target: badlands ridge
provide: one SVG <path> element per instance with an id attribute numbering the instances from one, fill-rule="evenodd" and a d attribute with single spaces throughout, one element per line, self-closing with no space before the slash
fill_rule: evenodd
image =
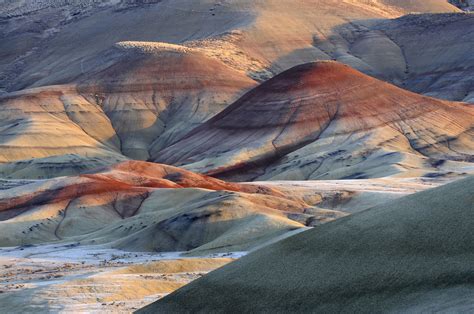
<path id="1" fill-rule="evenodd" d="M 469 311 L 473 306 L 473 261 L 474 87 L 474 15 L 468 12 L 472 1 L 418 0 L 51 0 L 28 1 L 0 0 L 0 277 L 0 312 L 132 312 L 163 297 L 142 312 L 289 311 L 349 312 L 412 311 Z"/>
<path id="2" fill-rule="evenodd" d="M 344 65 L 334 62 L 319 62 L 297 66 L 267 81 L 246 94 L 233 104 L 174 144 L 159 153 L 155 161 L 182 166 L 200 172 L 240 180 L 291 179 L 295 180 L 363 178 L 388 176 L 398 174 L 416 176 L 447 172 L 463 172 L 469 169 L 474 151 L 474 107 L 467 104 L 443 101 L 414 94 L 362 74 Z"/>

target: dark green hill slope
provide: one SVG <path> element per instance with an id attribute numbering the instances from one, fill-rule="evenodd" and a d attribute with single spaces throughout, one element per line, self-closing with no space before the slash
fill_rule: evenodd
<path id="1" fill-rule="evenodd" d="M 339 312 L 436 311 L 469 311 L 474 309 L 474 177 L 470 177 L 438 188 L 408 196 L 302 233 L 255 252 L 192 283 L 140 311 L 141 313 L 198 312 L 308 312 L 331 313 Z"/>

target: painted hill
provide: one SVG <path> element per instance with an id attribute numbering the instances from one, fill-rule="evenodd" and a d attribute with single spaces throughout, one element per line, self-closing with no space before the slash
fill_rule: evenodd
<path id="1" fill-rule="evenodd" d="M 354 313 L 352 312 L 430 312 L 434 311 L 453 312 L 469 311 L 473 307 L 474 283 L 474 270 L 472 262 L 474 255 L 474 176 L 466 179 L 390 202 L 319 227 L 284 240 L 248 255 L 182 288 L 161 300 L 143 309 L 138 313 L 174 312 L 220 312 L 237 311 Z"/>
<path id="2" fill-rule="evenodd" d="M 437 47 L 457 53 L 450 56 L 446 53 L 441 53 L 446 60 L 432 59 L 437 68 L 437 73 L 430 72 L 432 65 L 420 68 L 433 76 L 445 76 L 445 80 L 449 78 L 449 73 L 457 73 L 457 68 L 446 69 L 443 65 L 454 62 L 462 67 L 471 66 L 472 62 L 466 60 L 473 36 L 463 30 L 469 29 L 468 15 L 456 14 L 455 21 L 446 21 L 436 13 L 461 12 L 458 8 L 443 0 L 378 0 L 374 1 L 352 0 L 348 1 L 332 0 L 296 0 L 282 10 L 283 2 L 242 0 L 223 3 L 202 0 L 190 2 L 185 0 L 143 1 L 52 1 L 44 0 L 31 3 L 3 1 L 0 12 L 4 27 L 0 31 L 1 42 L 9 44 L 0 45 L 0 91 L 10 92 L 26 88 L 73 82 L 85 72 L 94 71 L 93 57 L 108 49 L 117 42 L 130 41 L 164 42 L 195 47 L 232 67 L 257 79 L 266 79 L 296 65 L 317 60 L 335 59 L 367 73 L 393 80 L 403 80 L 407 70 L 410 75 L 413 64 L 403 57 L 427 59 L 429 52 Z M 401 37 L 393 33 L 390 28 L 379 30 L 372 27 L 389 20 L 409 13 L 425 13 L 434 24 L 438 22 L 448 27 L 418 27 L 416 41 L 408 29 Z M 464 41 L 453 47 L 453 39 L 463 35 Z M 414 70 L 414 76 L 423 81 L 425 77 Z M 403 34 L 403 23 L 395 23 L 400 29 Z M 448 99 L 461 100 L 465 97 Z M 437 40 L 432 41 L 435 32 Z"/>
<path id="3" fill-rule="evenodd" d="M 213 251 L 246 251 L 289 232 L 305 227 L 305 221 L 327 221 L 346 215 L 340 212 L 313 207 L 297 197 L 286 196 L 275 188 L 226 182 L 169 166 L 135 161 L 129 161 L 76 177 L 64 177 L 41 181 L 0 191 L 0 247 L 53 242 L 76 242 L 82 244 L 99 244 L 132 251 L 189 251 L 193 253 Z"/>
<path id="4" fill-rule="evenodd" d="M 129 158 L 143 160 L 148 159 L 149 154 L 178 139 L 188 131 L 222 110 L 246 90 L 256 85 L 254 81 L 214 59 L 209 58 L 197 51 L 180 46 L 160 43 L 123 42 L 94 57 L 94 71 L 89 73 L 76 84 L 41 87 L 8 94 L 0 98 L 0 164 L 0 172 L 4 177 L 23 178 L 38 178 L 74 174 L 103 165 L 112 164 Z"/>
<path id="5" fill-rule="evenodd" d="M 176 45 L 152 42 L 119 42 L 111 49 L 96 57 L 94 61 L 98 67 L 108 64 L 113 64 L 98 73 L 82 78 L 78 88 L 81 94 L 93 104 L 98 104 L 109 119 L 120 141 L 120 150 L 126 156 L 133 159 L 145 160 L 149 158 L 150 154 L 177 140 L 191 129 L 221 111 L 245 91 L 255 86 L 256 82 L 213 58 L 208 57 L 194 49 Z"/>
<path id="6" fill-rule="evenodd" d="M 44 0 L 32 2 L 0 1 L 0 102 L 0 173 L 1 177 L 34 179 L 76 174 L 98 167 L 130 159 L 155 160 L 163 150 L 199 124 L 215 115 L 255 85 L 297 65 L 318 60 L 337 60 L 365 73 L 419 93 L 452 100 L 473 101 L 472 82 L 474 33 L 464 31 L 472 28 L 474 18 L 443 0 L 372 1 L 296 0 L 282 11 L 282 2 L 241 0 L 228 2 L 171 0 L 157 1 L 54 1 Z M 404 16 L 409 13 L 423 13 Z"/>
<path id="7" fill-rule="evenodd" d="M 430 175 L 443 175 L 449 172 L 464 172 L 470 169 L 474 151 L 474 108 L 467 104 L 443 101 L 418 95 L 370 77 L 337 62 L 316 62 L 295 67 L 267 81 L 246 94 L 226 109 L 153 158 L 158 162 L 182 166 L 191 170 L 235 180 L 284 179 L 332 179 L 377 177 L 395 175 L 409 176 Z"/>

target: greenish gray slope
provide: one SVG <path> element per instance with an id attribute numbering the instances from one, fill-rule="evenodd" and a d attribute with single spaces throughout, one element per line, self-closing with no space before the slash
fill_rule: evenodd
<path id="1" fill-rule="evenodd" d="M 474 176 L 434 189 L 414 194 L 316 228 L 284 240 L 251 254 L 212 273 L 180 289 L 159 301 L 139 311 L 141 313 L 168 312 L 317 312 L 321 313 L 350 312 L 430 312 L 443 311 L 468 312 L 474 310 Z"/>

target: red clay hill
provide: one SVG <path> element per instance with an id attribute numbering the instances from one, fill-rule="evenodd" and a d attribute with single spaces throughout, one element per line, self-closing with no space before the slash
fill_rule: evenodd
<path id="1" fill-rule="evenodd" d="M 325 222 L 346 215 L 340 212 L 315 207 L 305 202 L 302 197 L 284 194 L 277 189 L 256 184 L 246 184 L 230 183 L 170 166 L 138 161 L 128 161 L 113 166 L 97 169 L 94 173 L 43 180 L 0 191 L 0 246 L 13 246 L 52 242 L 71 242 L 83 244 L 99 244 L 134 251 L 202 251 L 208 252 L 222 249 L 238 251 L 251 249 L 272 239 L 304 227 L 309 223 Z"/>
<path id="2" fill-rule="evenodd" d="M 474 120 L 474 108 L 467 104 L 438 100 L 409 92 L 363 74 L 345 65 L 335 62 L 317 62 L 297 66 L 273 78 L 247 93 L 226 109 L 153 158 L 158 162 L 177 165 L 206 174 L 233 179 L 295 179 L 375 177 L 390 175 L 432 175 L 464 170 L 465 162 L 471 161 L 474 150 L 473 130 Z M 449 165 L 449 170 L 442 168 Z"/>
<path id="3" fill-rule="evenodd" d="M 230 183 L 214 178 L 166 165 L 136 161 L 127 161 L 122 163 L 96 170 L 93 174 L 85 174 L 74 177 L 64 177 L 50 180 L 31 185 L 32 189 L 25 189 L 21 195 L 13 195 L 6 193 L 5 197 L 0 198 L 0 212 L 10 217 L 20 213 L 28 207 L 75 199 L 83 196 L 103 193 L 118 192 L 145 192 L 150 189 L 165 188 L 199 188 L 217 191 L 222 190 L 249 193 L 256 193 L 277 196 L 282 196 L 282 193 L 274 189 L 256 185 L 247 185 L 235 183 Z M 12 212 L 9 216 L 8 211 Z"/>

